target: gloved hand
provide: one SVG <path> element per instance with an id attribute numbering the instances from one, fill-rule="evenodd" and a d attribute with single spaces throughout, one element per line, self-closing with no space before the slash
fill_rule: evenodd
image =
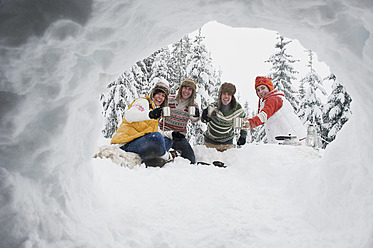
<path id="1" fill-rule="evenodd" d="M 203 110 L 202 115 L 202 119 L 206 121 L 207 122 L 211 121 L 213 119 L 207 115 L 208 113 L 208 109 L 207 108 Z"/>
<path id="2" fill-rule="evenodd" d="M 195 115 L 192 117 L 200 117 L 200 113 L 198 108 L 196 106 L 195 111 Z"/>
<path id="3" fill-rule="evenodd" d="M 243 126 L 244 128 L 251 129 L 251 126 L 249 121 L 247 119 L 245 122 L 244 120 Z"/>
<path id="4" fill-rule="evenodd" d="M 148 117 L 152 119 L 156 119 L 160 118 L 160 117 L 162 113 L 162 108 L 155 108 L 154 110 L 150 111 L 148 115 L 150 116 Z"/>
<path id="5" fill-rule="evenodd" d="M 173 130 L 172 135 L 174 141 L 179 141 L 183 139 L 184 137 L 185 139 L 185 135 L 184 135 L 178 131 L 174 131 Z"/>
<path id="6" fill-rule="evenodd" d="M 245 144 L 246 142 L 246 134 L 241 134 L 237 142 L 237 145 L 241 146 Z"/>

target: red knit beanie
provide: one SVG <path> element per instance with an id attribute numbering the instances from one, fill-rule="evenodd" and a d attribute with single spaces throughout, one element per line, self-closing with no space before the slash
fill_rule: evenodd
<path id="1" fill-rule="evenodd" d="M 257 76 L 255 80 L 255 90 L 258 86 L 263 85 L 264 85 L 268 87 L 269 91 L 272 91 L 274 88 L 272 81 L 271 83 L 271 78 L 269 78 L 261 76 Z"/>

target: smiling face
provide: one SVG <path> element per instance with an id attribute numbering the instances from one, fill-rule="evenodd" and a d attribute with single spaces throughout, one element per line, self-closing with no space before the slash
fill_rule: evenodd
<path id="1" fill-rule="evenodd" d="M 166 94 L 162 92 L 157 92 L 159 93 L 154 94 L 153 99 L 155 106 L 157 106 L 157 107 L 161 105 L 164 101 L 166 96 Z"/>
<path id="2" fill-rule="evenodd" d="M 232 95 L 231 95 L 227 92 L 222 92 L 221 97 L 221 101 L 223 105 L 227 105 L 230 104 L 230 103 L 232 99 Z"/>
<path id="3" fill-rule="evenodd" d="M 256 93 L 259 98 L 263 99 L 269 92 L 269 90 L 267 86 L 263 85 L 259 85 L 256 89 Z"/>
<path id="4" fill-rule="evenodd" d="M 181 89 L 181 101 L 185 101 L 189 99 L 192 96 L 193 90 L 192 88 L 187 86 L 183 86 Z"/>

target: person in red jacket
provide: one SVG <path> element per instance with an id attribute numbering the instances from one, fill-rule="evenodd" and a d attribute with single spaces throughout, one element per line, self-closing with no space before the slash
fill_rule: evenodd
<path id="1" fill-rule="evenodd" d="M 265 124 L 266 138 L 269 143 L 276 143 L 275 136 L 292 135 L 296 135 L 299 140 L 303 140 L 306 136 L 306 130 L 299 118 L 295 114 L 293 108 L 284 96 L 284 93 L 274 88 L 270 77 L 257 76 L 255 80 L 255 87 L 256 93 L 259 98 L 258 107 L 258 114 L 254 117 L 249 119 L 244 127 L 252 129 L 258 126 Z"/>

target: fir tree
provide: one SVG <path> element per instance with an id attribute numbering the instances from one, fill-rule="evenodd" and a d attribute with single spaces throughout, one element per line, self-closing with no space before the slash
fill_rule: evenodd
<path id="1" fill-rule="evenodd" d="M 104 128 L 102 131 L 103 134 L 105 138 L 111 138 L 115 132 L 117 128 L 118 124 L 118 119 L 115 110 L 114 102 L 109 102 L 108 111 L 105 116 L 106 117 L 105 120 Z"/>
<path id="2" fill-rule="evenodd" d="M 252 112 L 249 105 L 249 102 L 246 100 L 243 105 L 244 106 L 242 106 L 246 117 L 248 118 L 249 117 L 251 112 Z M 250 143 L 252 142 L 251 131 L 252 130 L 247 130 L 248 134 L 246 140 L 246 141 Z"/>
<path id="3" fill-rule="evenodd" d="M 293 75 L 298 73 L 291 64 L 299 61 L 292 58 L 293 56 L 286 53 L 286 46 L 293 41 L 285 41 L 283 36 L 278 35 L 277 39 L 280 41 L 276 43 L 275 48 L 279 48 L 279 51 L 271 56 L 266 62 L 272 63 L 271 71 L 274 71 L 268 75 L 271 77 L 275 88 L 279 90 L 284 92 L 286 98 L 291 104 L 295 112 L 298 108 L 299 100 L 296 95 L 297 91 L 295 87 L 292 85 L 292 81 L 297 79 Z"/>
<path id="4" fill-rule="evenodd" d="M 304 84 L 300 84 L 299 86 L 298 95 L 298 99 L 300 99 L 300 101 L 305 98 L 305 93 L 306 95 L 305 91 Z"/>
<path id="5" fill-rule="evenodd" d="M 130 71 L 132 74 L 135 82 L 135 86 L 137 91 L 137 94 L 140 96 L 145 96 L 150 90 L 150 86 L 148 78 L 149 78 L 149 72 L 147 71 L 146 64 L 145 65 L 144 61 L 137 61 L 136 64 L 131 67 Z"/>
<path id="6" fill-rule="evenodd" d="M 266 143 L 266 134 L 265 130 L 264 125 L 261 125 L 255 128 L 251 131 L 251 138 L 250 142 L 265 143 Z M 255 111 L 252 111 L 252 115 L 250 116 L 254 116 L 256 115 Z"/>
<path id="7" fill-rule="evenodd" d="M 322 147 L 325 148 L 331 142 L 335 139 L 337 132 L 339 132 L 344 124 L 347 122 L 351 115 L 350 104 L 352 100 L 349 94 L 345 90 L 342 84 L 340 84 L 336 79 L 336 75 L 332 74 L 323 80 L 329 80 L 333 82 L 332 87 L 332 91 L 330 95 L 324 108 L 322 131 L 321 135 L 323 142 Z"/>
<path id="8" fill-rule="evenodd" d="M 301 100 L 300 106 L 297 114 L 304 124 L 313 124 L 317 126 L 319 131 L 323 121 L 322 115 L 323 113 L 323 105 L 320 99 L 317 95 L 317 90 L 319 90 L 322 94 L 326 95 L 326 92 L 322 85 L 322 81 L 320 77 L 313 68 L 313 63 L 312 58 L 313 52 L 310 50 L 308 50 L 309 58 L 310 58 L 308 66 L 310 68 L 310 72 L 300 81 L 301 85 L 304 89 L 304 96 Z"/>
<path id="9" fill-rule="evenodd" d="M 181 82 L 186 78 L 187 78 L 187 74 L 186 70 L 187 66 L 187 58 L 190 57 L 191 51 L 191 43 L 190 39 L 188 35 L 187 35 L 175 43 L 171 46 L 172 48 L 171 55 L 168 66 L 169 72 L 169 79 L 171 91 L 174 95 L 176 93 L 176 89 Z"/>
<path id="10" fill-rule="evenodd" d="M 208 103 L 212 102 L 214 100 L 211 96 L 214 91 L 211 89 L 216 88 L 218 82 L 214 78 L 215 74 L 212 64 L 212 60 L 209 53 L 206 48 L 203 42 L 204 38 L 201 34 L 201 28 L 198 35 L 195 38 L 194 42 L 192 43 L 191 50 L 192 53 L 187 57 L 187 66 L 186 70 L 187 74 L 187 77 L 192 79 L 196 82 L 197 86 L 201 99 L 201 107 L 203 108 L 207 107 Z"/>
<path id="11" fill-rule="evenodd" d="M 110 138 L 112 137 L 123 118 L 125 109 L 134 99 L 138 97 L 133 77 L 131 73 L 126 72 L 117 80 L 112 82 L 107 86 L 110 90 L 107 95 L 103 94 L 101 98 L 102 103 L 103 107 L 103 113 L 105 120 L 105 126 L 103 131 L 102 131 L 105 138 Z"/>
<path id="12" fill-rule="evenodd" d="M 246 100 L 243 105 L 243 109 L 245 113 L 245 116 L 250 116 L 251 110 L 249 104 L 250 103 Z"/>
<path id="13" fill-rule="evenodd" d="M 156 78 L 163 82 L 167 81 L 168 83 L 169 77 L 168 62 L 170 59 L 170 52 L 168 48 L 169 47 L 164 47 L 153 54 L 152 63 L 150 67 L 150 75 L 147 82 L 151 82 Z"/>

